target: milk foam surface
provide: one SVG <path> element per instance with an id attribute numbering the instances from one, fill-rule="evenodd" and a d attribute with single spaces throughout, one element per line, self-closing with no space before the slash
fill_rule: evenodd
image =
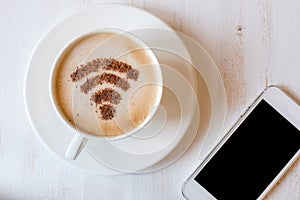
<path id="1" fill-rule="evenodd" d="M 68 48 L 60 58 L 56 66 L 54 81 L 54 88 L 55 98 L 59 108 L 67 120 L 77 128 L 86 133 L 98 136 L 102 135 L 113 136 L 129 132 L 141 124 L 146 118 L 152 108 L 158 100 L 162 86 L 160 85 L 161 79 L 160 69 L 158 65 L 154 63 L 148 51 L 141 47 L 141 45 L 129 38 L 123 35 L 117 35 L 113 33 L 96 33 L 80 39 Z M 106 84 L 100 85 L 94 88 L 86 94 L 80 92 L 80 87 L 86 80 L 104 72 L 104 70 L 97 72 L 91 72 L 88 76 L 77 82 L 72 82 L 70 76 L 79 66 L 97 58 L 113 58 L 129 64 L 140 72 L 137 81 L 127 79 L 131 87 L 126 91 L 110 84 Z M 111 120 L 102 120 L 100 113 L 95 104 L 91 102 L 90 98 L 96 91 L 107 87 L 111 88 L 121 94 L 122 99 L 118 105 L 114 105 L 116 108 L 116 116 Z M 125 74 L 112 71 L 105 71 L 111 73 L 115 74 L 123 78 L 127 78 Z"/>

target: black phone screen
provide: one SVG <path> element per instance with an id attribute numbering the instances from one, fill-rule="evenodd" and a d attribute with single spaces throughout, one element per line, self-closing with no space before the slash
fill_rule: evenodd
<path id="1" fill-rule="evenodd" d="M 195 178 L 197 182 L 216 198 L 220 200 L 231 199 L 257 199 L 260 195 L 290 160 L 300 148 L 300 131 L 290 123 L 264 100 L 262 100 L 241 124 L 231 136 L 204 167 Z"/>

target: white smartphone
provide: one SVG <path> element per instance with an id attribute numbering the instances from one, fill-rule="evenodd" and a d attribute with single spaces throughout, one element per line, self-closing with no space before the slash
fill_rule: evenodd
<path id="1" fill-rule="evenodd" d="M 300 153 L 300 106 L 276 86 L 270 86 L 263 92 L 234 126 L 216 146 L 184 184 L 182 188 L 183 196 L 187 199 L 194 200 L 198 199 L 209 200 L 213 199 L 224 200 L 241 199 L 245 200 L 250 199 L 262 199 L 274 185 L 297 158 Z"/>

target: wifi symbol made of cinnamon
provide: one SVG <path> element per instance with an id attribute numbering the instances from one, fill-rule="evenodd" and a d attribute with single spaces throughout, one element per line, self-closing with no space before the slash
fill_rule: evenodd
<path id="1" fill-rule="evenodd" d="M 102 58 L 98 58 L 89 62 L 84 65 L 77 67 L 76 71 L 71 74 L 71 78 L 74 83 L 86 77 L 93 72 L 97 72 L 101 70 L 105 71 L 101 74 L 96 75 L 91 78 L 87 78 L 86 80 L 80 87 L 81 92 L 88 94 L 88 92 L 97 86 L 106 83 L 113 85 L 119 88 L 126 92 L 130 87 L 128 80 L 129 79 L 136 81 L 139 75 L 139 71 L 133 68 L 129 64 L 114 59 Z M 102 119 L 106 120 L 110 120 L 114 117 L 116 113 L 116 109 L 114 105 L 118 104 L 122 99 L 121 94 L 115 90 L 111 88 L 107 87 L 108 88 L 101 89 L 96 92 L 91 96 L 91 101 L 95 102 L 97 107 L 100 111 Z M 109 72 L 110 71 L 119 72 L 117 73 L 126 74 L 126 79 L 119 76 Z"/>

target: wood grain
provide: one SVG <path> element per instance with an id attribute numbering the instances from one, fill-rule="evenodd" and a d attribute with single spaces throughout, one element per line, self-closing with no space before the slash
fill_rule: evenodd
<path id="1" fill-rule="evenodd" d="M 26 117 L 23 100 L 23 83 L 26 66 L 29 56 L 40 37 L 56 22 L 82 9 L 101 3 L 123 3 L 149 11 L 163 20 L 176 30 L 184 33 L 194 38 L 206 48 L 218 66 L 225 84 L 228 101 L 228 108 L 225 129 L 231 126 L 265 87 L 272 84 L 279 85 L 300 102 L 300 86 L 299 82 L 300 68 L 299 54 L 300 38 L 300 2 L 296 0 L 279 1 L 275 0 L 255 0 L 251 1 L 241 0 L 194 0 L 186 1 L 176 0 L 172 1 L 146 0 L 93 0 L 11 1 L 0 0 L 0 102 L 0 199 L 131 199 L 183 199 L 181 192 L 181 185 L 196 166 L 190 166 L 186 155 L 169 167 L 150 174 L 128 175 L 112 177 L 96 176 L 81 172 L 59 161 L 45 149 L 35 136 Z M 293 166 L 278 183 L 268 195 L 267 199 L 300 199 L 300 159 Z"/>

